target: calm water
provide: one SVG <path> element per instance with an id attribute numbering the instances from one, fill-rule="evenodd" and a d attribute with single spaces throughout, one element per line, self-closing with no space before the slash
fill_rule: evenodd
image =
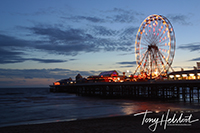
<path id="1" fill-rule="evenodd" d="M 197 104 L 189 104 L 169 102 L 155 101 L 139 101 L 135 100 L 115 99 L 105 99 L 86 97 L 77 96 L 72 94 L 60 93 L 53 93 L 49 92 L 49 88 L 13 88 L 9 89 L 0 89 L 0 127 L 12 125 L 30 124 L 39 123 L 56 122 L 63 121 L 67 121 L 79 119 L 106 117 L 123 115 L 127 115 L 147 110 L 158 111 L 167 111 L 169 108 L 173 111 L 200 111 L 200 105 L 196 103 Z"/>

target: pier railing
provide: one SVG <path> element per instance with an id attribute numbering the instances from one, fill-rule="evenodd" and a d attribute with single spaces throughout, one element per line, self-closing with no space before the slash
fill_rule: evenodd
<path id="1" fill-rule="evenodd" d="M 60 85 L 50 85 L 50 91 L 53 92 L 61 92 L 74 93 L 78 95 L 87 96 L 97 96 L 109 98 L 128 98 L 135 99 L 133 98 L 140 99 L 146 98 L 155 99 L 164 99 L 162 100 L 175 99 L 180 100 L 186 102 L 192 102 L 196 101 L 200 102 L 200 81 L 198 80 L 177 80 L 175 81 L 159 81 L 137 82 L 133 82 L 111 83 L 107 82 L 97 83 L 82 83 L 78 84 Z"/>

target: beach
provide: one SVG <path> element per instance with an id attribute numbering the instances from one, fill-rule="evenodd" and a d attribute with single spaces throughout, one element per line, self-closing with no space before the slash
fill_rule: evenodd
<path id="1" fill-rule="evenodd" d="M 200 121 L 198 120 L 200 117 L 200 112 L 183 112 L 182 115 L 182 119 L 187 118 L 189 117 L 186 117 L 192 115 L 190 122 L 182 123 L 179 122 L 172 126 L 168 126 L 164 127 L 164 122 L 162 125 L 158 124 L 154 131 L 149 130 L 149 126 L 153 123 L 147 123 L 147 122 L 142 125 L 142 121 L 144 118 L 144 114 L 135 116 L 136 114 L 129 115 L 123 116 L 107 117 L 103 118 L 99 118 L 85 119 L 72 121 L 64 122 L 59 122 L 49 123 L 39 124 L 23 125 L 15 126 L 1 127 L 0 130 L 1 133 L 37 133 L 54 133 L 75 132 L 73 133 L 86 132 L 93 133 L 93 132 L 97 133 L 104 132 L 121 132 L 125 133 L 132 132 L 140 133 L 153 132 L 181 132 L 196 133 L 200 131 Z M 157 113 L 153 112 L 154 113 L 148 113 L 145 118 L 157 118 L 161 119 L 161 116 L 164 114 L 166 118 L 168 112 L 161 112 Z M 181 112 L 178 113 L 174 112 L 170 112 L 169 119 L 173 117 L 175 113 L 176 114 L 176 118 L 180 119 L 181 113 Z M 186 125 L 181 125 L 181 124 L 185 124 Z"/>

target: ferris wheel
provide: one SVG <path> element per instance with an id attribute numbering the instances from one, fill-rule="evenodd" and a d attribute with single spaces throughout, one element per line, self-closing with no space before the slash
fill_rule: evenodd
<path id="1" fill-rule="evenodd" d="M 141 24 L 138 30 L 135 41 L 135 54 L 137 65 L 137 67 L 134 74 L 139 70 L 140 73 L 144 73 L 149 76 L 154 77 L 156 77 L 167 73 L 167 72 L 171 66 L 174 58 L 175 52 L 176 41 L 175 37 L 175 33 L 171 23 L 170 22 L 167 18 L 161 15 L 158 15 L 154 14 L 147 17 Z"/>

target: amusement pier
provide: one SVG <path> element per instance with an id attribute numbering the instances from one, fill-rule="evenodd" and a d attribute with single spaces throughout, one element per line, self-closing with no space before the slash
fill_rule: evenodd
<path id="1" fill-rule="evenodd" d="M 165 17 L 161 15 L 154 14 L 147 17 L 141 24 L 138 30 L 135 41 L 135 54 L 136 62 L 137 66 L 133 74 L 128 75 L 123 71 L 123 75 L 119 75 L 116 70 L 101 72 L 99 75 L 95 75 L 84 78 L 79 74 L 76 76 L 76 80 L 72 80 L 71 78 L 59 80 L 50 85 L 50 92 L 59 92 L 74 93 L 81 96 L 91 96 L 109 98 L 119 98 L 142 99 L 154 99 L 171 100 L 175 100 L 187 102 L 200 102 L 200 62 L 197 62 L 197 66 L 193 70 L 189 70 L 173 71 L 172 64 L 175 54 L 176 42 L 175 33 L 172 25 L 169 20 Z"/>

